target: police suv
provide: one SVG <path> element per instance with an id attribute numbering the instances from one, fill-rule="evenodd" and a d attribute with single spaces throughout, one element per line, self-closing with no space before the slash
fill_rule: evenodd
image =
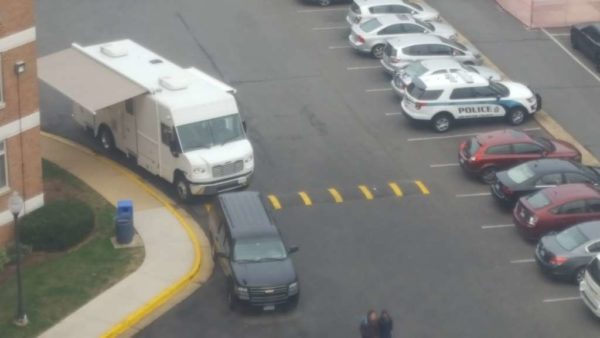
<path id="1" fill-rule="evenodd" d="M 510 81 L 497 81 L 489 80 L 481 75 L 464 71 L 459 72 L 434 75 L 428 75 L 417 78 L 408 86 L 401 103 L 402 112 L 408 117 L 415 120 L 430 121 L 434 130 L 438 132 L 444 132 L 450 129 L 456 120 L 465 119 L 499 117 L 505 117 L 510 125 L 521 125 L 526 118 L 541 109 L 541 97 L 526 86 L 522 84 Z"/>

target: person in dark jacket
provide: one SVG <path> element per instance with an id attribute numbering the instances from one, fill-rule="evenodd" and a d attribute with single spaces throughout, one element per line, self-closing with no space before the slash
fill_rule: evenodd
<path id="1" fill-rule="evenodd" d="M 381 338 L 380 334 L 379 319 L 376 312 L 374 310 L 370 310 L 365 318 L 361 321 L 360 328 L 361 338 Z"/>
<path id="2" fill-rule="evenodd" d="M 380 338 L 392 338 L 393 322 L 387 310 L 383 310 L 379 318 Z"/>

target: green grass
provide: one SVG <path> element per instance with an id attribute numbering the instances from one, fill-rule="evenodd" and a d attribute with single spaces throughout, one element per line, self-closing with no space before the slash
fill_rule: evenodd
<path id="1" fill-rule="evenodd" d="M 115 208 L 80 180 L 50 162 L 43 162 L 45 188 L 50 182 L 55 188 L 52 198 L 76 198 L 85 201 L 95 209 L 96 227 L 87 241 L 65 253 L 50 256 L 42 262 L 30 265 L 23 269 L 23 286 L 25 310 L 29 318 L 29 325 L 24 328 L 14 327 L 13 320 L 16 311 L 16 277 L 12 276 L 0 284 L 0 337 L 35 337 L 87 302 L 101 292 L 117 282 L 136 269 L 142 262 L 144 253 L 142 248 L 115 250 L 109 240 L 113 233 L 113 219 Z"/>

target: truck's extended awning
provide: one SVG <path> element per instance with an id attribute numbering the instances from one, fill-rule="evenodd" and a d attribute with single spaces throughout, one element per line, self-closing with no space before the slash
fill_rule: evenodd
<path id="1" fill-rule="evenodd" d="M 39 78 L 85 108 L 93 112 L 147 92 L 145 88 L 128 79 L 73 47 L 38 59 L 38 74 Z"/>

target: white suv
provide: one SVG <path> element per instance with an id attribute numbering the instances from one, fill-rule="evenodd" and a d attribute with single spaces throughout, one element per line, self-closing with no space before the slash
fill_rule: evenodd
<path id="1" fill-rule="evenodd" d="M 436 132 L 444 132 L 450 129 L 455 120 L 479 118 L 506 117 L 508 123 L 512 125 L 522 124 L 526 118 L 541 109 L 541 97 L 533 92 L 525 85 L 510 81 L 495 81 L 489 80 L 477 74 L 461 71 L 461 72 L 424 76 L 413 80 L 406 90 L 401 103 L 402 112 L 410 118 L 416 120 L 429 121 Z"/>
<path id="2" fill-rule="evenodd" d="M 440 20 L 439 12 L 433 8 L 421 2 L 416 2 L 409 0 L 354 0 L 350 7 L 346 20 L 351 25 L 358 24 L 370 19 L 384 15 L 395 14 L 407 14 L 421 20 L 427 21 Z"/>
<path id="3" fill-rule="evenodd" d="M 579 288 L 581 297 L 583 301 L 588 307 L 596 316 L 600 317 L 600 254 L 590 262 L 587 267 L 585 273 L 584 278 L 581 282 Z"/>

